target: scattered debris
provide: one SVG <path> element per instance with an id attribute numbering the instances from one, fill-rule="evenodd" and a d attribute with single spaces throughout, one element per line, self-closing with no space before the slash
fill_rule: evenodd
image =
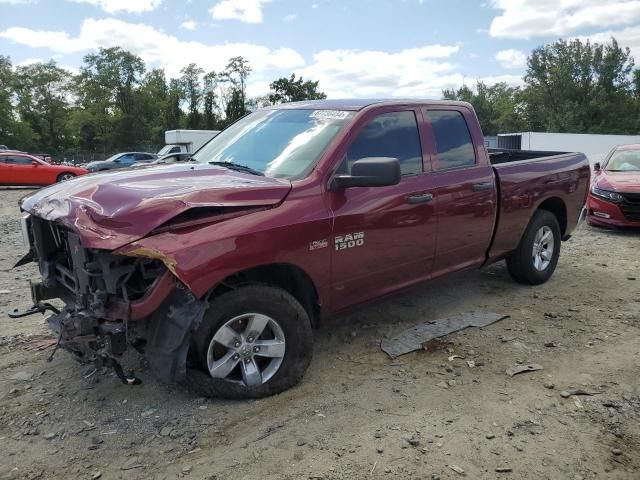
<path id="1" fill-rule="evenodd" d="M 451 362 L 456 359 L 464 359 L 464 357 L 459 355 L 452 355 L 448 357 L 448 361 Z"/>
<path id="2" fill-rule="evenodd" d="M 510 467 L 502 466 L 500 467 L 496 467 L 495 470 L 496 472 L 501 473 L 505 473 L 512 472 L 512 468 Z"/>
<path id="3" fill-rule="evenodd" d="M 448 465 L 449 468 L 460 475 L 465 476 L 466 474 L 464 470 L 460 467 L 456 465 Z"/>
<path id="4" fill-rule="evenodd" d="M 495 313 L 481 313 L 471 312 L 429 322 L 424 322 L 415 326 L 395 337 L 388 339 L 383 339 L 381 343 L 381 348 L 393 359 L 408 353 L 425 348 L 424 344 L 432 339 L 440 337 L 471 327 L 485 327 L 500 320 L 508 318 L 508 315 L 503 315 Z"/>
<path id="5" fill-rule="evenodd" d="M 544 388 L 549 389 L 551 389 L 550 390 L 555 388 L 555 384 L 551 383 L 552 382 L 548 382 L 544 384 Z"/>
<path id="6" fill-rule="evenodd" d="M 404 440 L 412 446 L 416 447 L 420 445 L 420 440 L 414 435 L 410 436 L 412 437 L 405 437 Z"/>
<path id="7" fill-rule="evenodd" d="M 138 457 L 131 457 L 119 468 L 124 471 L 133 469 L 142 468 L 143 466 L 140 462 Z"/>
<path id="8" fill-rule="evenodd" d="M 602 393 L 602 392 L 594 390 L 590 390 L 579 388 L 572 389 L 564 390 L 559 393 L 562 398 L 568 398 L 572 396 L 591 396 L 596 395 Z"/>
<path id="9" fill-rule="evenodd" d="M 522 365 L 517 365 L 506 370 L 506 374 L 512 377 L 518 374 L 526 372 L 530 372 L 542 370 L 545 368 L 538 364 L 524 364 Z"/>
<path id="10" fill-rule="evenodd" d="M 467 360 L 466 363 L 467 364 L 469 368 L 475 368 L 476 366 L 476 362 L 473 360 Z"/>
<path id="11" fill-rule="evenodd" d="M 612 449 L 612 454 L 616 456 L 620 456 L 622 454 L 622 450 L 617 448 L 613 448 L 615 449 Z"/>
<path id="12" fill-rule="evenodd" d="M 40 351 L 44 350 L 53 346 L 57 343 L 57 339 L 53 338 L 41 340 L 33 340 L 25 343 L 23 348 L 27 351 Z"/>
<path id="13" fill-rule="evenodd" d="M 544 346 L 548 348 L 552 348 L 557 347 L 557 345 L 554 341 L 544 342 Z"/>
<path id="14" fill-rule="evenodd" d="M 491 433 L 487 433 L 489 434 L 486 434 L 485 438 L 491 440 L 491 439 L 495 439 L 495 434 Z"/>
<path id="15" fill-rule="evenodd" d="M 26 382 L 28 382 L 32 381 L 34 376 L 33 373 L 22 371 L 16 373 L 9 377 L 12 380 Z"/>

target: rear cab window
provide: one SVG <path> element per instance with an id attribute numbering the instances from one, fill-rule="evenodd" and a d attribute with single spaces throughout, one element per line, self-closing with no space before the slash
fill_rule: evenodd
<path id="1" fill-rule="evenodd" d="M 449 110 L 425 109 L 423 112 L 426 120 L 430 125 L 434 136 L 436 157 L 433 169 L 437 171 L 473 167 L 476 163 L 476 158 L 475 151 L 470 133 L 465 119 L 461 112 L 456 110 Z"/>
<path id="2" fill-rule="evenodd" d="M 390 157 L 399 159 L 402 175 L 414 175 L 423 173 L 422 152 L 417 122 L 414 111 L 401 111 L 381 114 L 375 117 L 365 125 L 358 135 L 348 148 L 345 159 L 338 171 L 350 172 L 351 166 L 355 161 L 365 158 L 376 157 Z"/>

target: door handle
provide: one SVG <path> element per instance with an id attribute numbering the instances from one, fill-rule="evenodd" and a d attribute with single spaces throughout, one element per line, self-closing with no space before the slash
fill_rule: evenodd
<path id="1" fill-rule="evenodd" d="M 488 190 L 493 188 L 493 183 L 489 182 L 483 182 L 479 183 L 476 183 L 472 184 L 472 190 L 475 191 L 481 191 Z"/>
<path id="2" fill-rule="evenodd" d="M 423 203 L 427 203 L 433 200 L 433 195 L 429 193 L 425 193 L 423 194 L 418 194 L 407 197 L 407 203 L 411 205 L 419 204 Z"/>

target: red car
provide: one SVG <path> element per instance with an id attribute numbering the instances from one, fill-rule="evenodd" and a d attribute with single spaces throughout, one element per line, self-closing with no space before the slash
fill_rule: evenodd
<path id="1" fill-rule="evenodd" d="M 0 153 L 0 185 L 23 186 L 43 186 L 70 179 L 88 173 L 86 169 L 72 166 L 51 164 L 34 156 L 20 152 L 4 151 Z"/>
<path id="2" fill-rule="evenodd" d="M 634 144 L 615 147 L 602 164 L 596 163 L 587 205 L 588 209 L 588 224 L 599 226 L 628 227 L 640 227 L 640 144 Z"/>

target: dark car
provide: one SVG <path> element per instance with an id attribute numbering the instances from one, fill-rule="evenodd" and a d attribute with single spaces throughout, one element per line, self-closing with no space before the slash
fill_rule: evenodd
<path id="1" fill-rule="evenodd" d="M 309 364 L 313 348 L 312 327 L 323 317 L 443 274 L 507 260 L 508 271 L 518 283 L 538 285 L 551 278 L 560 257 L 561 242 L 568 239 L 579 222 L 589 186 L 590 170 L 584 154 L 497 150 L 487 152 L 477 116 L 469 103 L 446 101 L 325 101 L 278 105 L 253 112 L 230 126 L 193 155 L 193 161 L 84 177 L 22 199 L 23 230 L 31 251 L 20 262 L 37 261 L 42 279 L 30 285 L 35 306 L 14 316 L 44 311 L 46 299 L 61 298 L 67 306 L 47 319 L 63 347 L 85 361 L 113 367 L 124 383 L 136 382 L 132 374 L 125 378 L 120 364 L 129 348 L 142 348 L 152 370 L 165 382 L 187 381 L 203 394 L 233 398 L 262 397 L 280 392 L 298 383 Z"/>
<path id="2" fill-rule="evenodd" d="M 137 162 L 144 162 L 148 163 L 158 158 L 157 155 L 152 153 L 142 152 L 125 152 L 123 153 L 116 154 L 103 161 L 90 162 L 86 167 L 89 172 L 96 172 L 129 167 L 133 165 Z"/>

